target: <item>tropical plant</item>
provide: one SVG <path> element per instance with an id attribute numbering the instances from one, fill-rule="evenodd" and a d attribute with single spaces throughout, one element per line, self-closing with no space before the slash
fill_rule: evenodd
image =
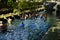
<path id="1" fill-rule="evenodd" d="M 10 7 L 12 7 L 13 1 L 11 0 L 7 0 L 7 5 Z"/>
<path id="2" fill-rule="evenodd" d="M 8 6 L 14 9 L 15 8 L 17 8 L 17 3 L 12 0 L 7 0 L 7 6 Z"/>
<path id="3" fill-rule="evenodd" d="M 21 10 L 27 9 L 27 8 L 32 11 L 33 10 L 38 7 L 37 6 L 37 5 L 34 1 L 33 3 L 24 1 L 21 2 L 20 0 L 18 3 L 18 9 Z"/>
<path id="4" fill-rule="evenodd" d="M 26 0 L 24 1 L 18 1 L 18 3 L 11 1 L 13 0 L 8 0 L 7 3 L 8 6 L 14 9 L 17 9 L 19 11 L 29 9 L 31 11 L 33 11 L 38 7 L 36 3 L 35 4 L 35 0 L 33 3 L 29 2 L 26 2 Z"/>
<path id="5" fill-rule="evenodd" d="M 22 9 L 28 8 L 28 4 L 24 1 L 21 2 L 20 0 L 18 3 L 18 9 L 20 10 L 24 10 Z"/>

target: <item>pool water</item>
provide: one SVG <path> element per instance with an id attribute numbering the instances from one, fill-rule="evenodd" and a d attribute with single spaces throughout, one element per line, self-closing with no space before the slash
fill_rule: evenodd
<path id="1" fill-rule="evenodd" d="M 23 30 L 20 26 L 19 28 L 19 23 L 20 25 L 22 21 L 21 20 L 17 20 L 17 19 L 14 21 L 12 26 L 8 27 L 8 28 L 12 29 L 10 30 L 5 33 L 0 33 L 0 40 L 41 40 L 42 36 L 44 36 L 44 35 L 46 32 L 49 26 L 48 26 L 47 22 L 43 20 L 38 16 L 36 19 L 31 19 L 33 20 L 28 19 L 23 21 L 25 26 L 24 25 L 24 29 Z"/>

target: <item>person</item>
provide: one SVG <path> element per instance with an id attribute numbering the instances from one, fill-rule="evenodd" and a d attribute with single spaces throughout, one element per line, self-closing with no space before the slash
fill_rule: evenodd
<path id="1" fill-rule="evenodd" d="M 28 17 L 27 13 L 26 15 L 25 13 L 25 19 L 29 18 Z"/>
<path id="2" fill-rule="evenodd" d="M 46 20 L 46 14 L 43 14 L 43 18 L 45 22 Z"/>
<path id="3" fill-rule="evenodd" d="M 34 11 L 33 14 L 33 18 L 36 19 L 36 11 Z"/>
<path id="4" fill-rule="evenodd" d="M 1 32 L 6 32 L 7 30 L 7 25 L 5 23 L 1 22 L 0 21 Z"/>
<path id="5" fill-rule="evenodd" d="M 2 29 L 1 28 L 2 24 L 3 26 L 2 21 L 0 21 L 0 33 Z"/>
<path id="6" fill-rule="evenodd" d="M 8 18 L 7 22 L 8 20 L 8 25 L 11 26 L 12 24 L 12 20 L 13 19 L 9 18 Z"/>
<path id="7" fill-rule="evenodd" d="M 25 16 L 26 15 L 22 15 L 21 19 L 24 20 Z"/>
<path id="8" fill-rule="evenodd" d="M 46 21 L 46 14 L 40 14 L 41 19 L 45 21 Z"/>
<path id="9" fill-rule="evenodd" d="M 20 27 L 24 29 L 24 23 L 22 22 L 23 23 L 19 24 Z"/>
<path id="10" fill-rule="evenodd" d="M 29 15 L 29 19 L 33 18 L 32 17 L 30 13 Z"/>
<path id="11" fill-rule="evenodd" d="M 36 17 L 37 19 L 38 15 L 36 12 Z"/>

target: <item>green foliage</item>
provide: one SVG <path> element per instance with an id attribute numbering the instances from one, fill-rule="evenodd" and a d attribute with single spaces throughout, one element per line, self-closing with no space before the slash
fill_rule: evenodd
<path id="1" fill-rule="evenodd" d="M 40 2 L 43 2 L 43 0 L 40 0 Z"/>
<path id="2" fill-rule="evenodd" d="M 32 11 L 33 11 L 39 6 L 34 2 L 33 2 L 31 7 L 31 4 L 29 9 Z"/>
<path id="3" fill-rule="evenodd" d="M 11 0 L 7 0 L 7 5 L 11 7 L 12 7 L 13 1 Z"/>
<path id="4" fill-rule="evenodd" d="M 23 14 L 19 11 L 21 10 L 15 9 L 14 8 L 13 13 L 20 15 L 18 14 Z"/>
<path id="5" fill-rule="evenodd" d="M 16 9 L 13 10 L 14 14 L 15 13 L 19 11 Z"/>
<path id="6" fill-rule="evenodd" d="M 33 9 L 37 8 L 37 5 L 34 1 L 33 3 L 29 2 L 29 3 L 25 1 L 21 1 L 23 2 L 19 1 L 18 4 L 18 9 L 20 10 L 21 8 L 21 10 L 29 8 L 28 9 L 32 10 L 30 11 L 35 10 Z"/>
<path id="7" fill-rule="evenodd" d="M 45 0 L 48 1 L 52 1 L 50 0 Z"/>
<path id="8" fill-rule="evenodd" d="M 12 8 L 15 9 L 13 8 L 17 8 L 17 3 L 15 2 L 12 1 L 14 0 L 7 0 L 7 5 Z"/>
<path id="9" fill-rule="evenodd" d="M 23 2 L 19 1 L 18 4 L 18 9 L 22 9 L 20 10 L 27 8 L 28 8 L 28 4 L 24 1 Z"/>
<path id="10" fill-rule="evenodd" d="M 14 0 L 7 0 L 7 5 L 12 8 L 14 9 L 18 9 L 20 11 L 26 9 L 28 9 L 32 11 L 36 9 L 38 7 L 37 4 L 36 2 L 35 4 L 35 0 L 33 3 L 29 2 L 26 2 L 26 0 L 24 1 L 18 1 L 18 3 L 14 2 L 12 1 Z"/>
<path id="11" fill-rule="evenodd" d="M 17 8 L 17 3 L 15 2 L 14 1 L 12 5 L 13 9 Z"/>

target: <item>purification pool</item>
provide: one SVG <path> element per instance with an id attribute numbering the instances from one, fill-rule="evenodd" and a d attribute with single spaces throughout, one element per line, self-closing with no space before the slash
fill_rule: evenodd
<path id="1" fill-rule="evenodd" d="M 19 28 L 19 24 L 21 24 L 21 20 L 15 19 L 15 21 L 14 21 L 12 26 L 8 27 L 12 29 L 11 30 L 6 32 L 7 33 L 0 33 L 0 40 L 41 40 L 41 39 L 45 34 L 49 27 L 47 22 L 41 19 L 39 15 L 36 19 L 31 19 L 33 20 L 28 19 L 23 21 L 25 26 L 24 25 L 24 29 L 23 30 L 20 26 Z"/>

